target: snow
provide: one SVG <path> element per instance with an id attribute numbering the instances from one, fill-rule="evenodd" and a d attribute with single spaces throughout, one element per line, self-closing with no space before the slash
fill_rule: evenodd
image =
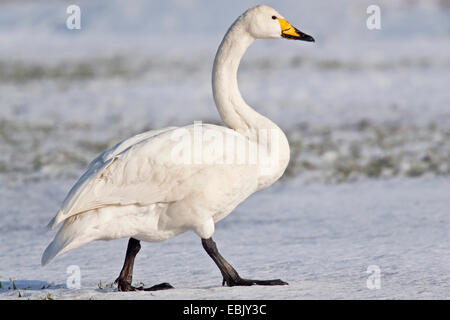
<path id="1" fill-rule="evenodd" d="M 49 214 L 57 209 L 58 203 L 70 181 L 37 182 L 11 188 L 3 197 L 1 212 L 9 212 L 0 230 L 2 265 L 1 272 L 2 298 L 16 299 L 20 291 L 23 298 L 37 299 L 49 294 L 55 299 L 370 299 L 449 299 L 450 274 L 448 268 L 450 261 L 448 226 L 450 222 L 448 213 L 450 180 L 446 178 L 420 179 L 371 180 L 345 184 L 305 184 L 295 179 L 253 195 L 228 217 L 217 224 L 214 238 L 222 255 L 245 277 L 267 279 L 280 278 L 288 282 L 290 286 L 274 287 L 222 287 L 220 272 L 203 249 L 199 239 L 192 231 L 162 243 L 143 243 L 135 264 L 134 283 L 143 283 L 148 286 L 163 282 L 170 282 L 176 289 L 157 292 L 120 293 L 108 287 L 117 277 L 123 262 L 127 241 L 124 239 L 91 243 L 79 249 L 66 253 L 44 268 L 39 265 L 41 252 L 54 235 L 43 230 Z M 79 266 L 81 273 L 81 289 L 66 289 L 67 268 L 72 265 Z M 377 265 L 381 271 L 381 289 L 368 289 L 366 283 L 369 276 L 366 272 L 370 265 Z M 6 290 L 10 278 L 14 280 L 17 290 Z M 21 202 L 20 208 L 7 205 Z"/>
<path id="2" fill-rule="evenodd" d="M 194 233 L 187 233 L 162 243 L 143 244 L 135 265 L 134 282 L 149 285 L 169 281 L 176 289 L 159 292 L 120 293 L 109 286 L 119 274 L 125 254 L 127 239 L 92 243 L 63 255 L 44 268 L 40 267 L 40 255 L 55 233 L 44 228 L 90 160 L 106 148 L 127 137 L 149 129 L 203 122 L 221 123 L 212 99 L 210 79 L 214 54 L 226 29 L 241 12 L 256 3 L 252 1 L 229 2 L 181 1 L 134 1 L 131 7 L 120 1 L 77 1 L 82 10 L 82 30 L 70 31 L 65 28 L 66 8 L 72 2 L 47 0 L 37 3 L 26 1 L 3 1 L 0 5 L 0 262 L 0 299 L 34 299 L 49 297 L 59 299 L 433 299 L 449 298 L 450 156 L 450 34 L 449 5 L 443 1 L 380 1 L 382 30 L 369 32 L 365 25 L 367 1 L 292 1 L 288 0 L 264 1 L 285 15 L 292 24 L 316 38 L 316 44 L 288 41 L 260 40 L 250 48 L 242 63 L 239 75 L 240 89 L 248 103 L 280 125 L 287 133 L 292 149 L 291 163 L 283 179 L 269 189 L 253 195 L 217 226 L 214 238 L 223 256 L 246 278 L 282 278 L 290 286 L 235 288 L 222 287 L 220 273 Z M 66 288 L 67 268 L 73 264 L 81 269 L 81 289 Z M 381 289 L 367 289 L 367 268 L 373 264 L 381 269 Z"/>

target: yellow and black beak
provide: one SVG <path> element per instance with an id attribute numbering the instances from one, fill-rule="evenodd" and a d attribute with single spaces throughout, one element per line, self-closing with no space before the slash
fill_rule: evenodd
<path id="1" fill-rule="evenodd" d="M 300 31 L 294 27 L 287 21 L 284 19 L 277 18 L 277 19 L 280 24 L 282 32 L 281 31 L 281 36 L 287 39 L 298 40 L 306 41 L 311 42 L 315 42 L 314 38 L 311 36 L 304 33 Z"/>

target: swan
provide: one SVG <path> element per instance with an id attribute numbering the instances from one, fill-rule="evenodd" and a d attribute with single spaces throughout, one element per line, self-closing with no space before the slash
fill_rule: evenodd
<path id="1" fill-rule="evenodd" d="M 269 6 L 258 5 L 241 14 L 229 28 L 216 53 L 212 73 L 212 86 L 214 100 L 219 113 L 227 127 L 208 124 L 196 123 L 181 128 L 171 127 L 142 133 L 118 143 L 102 153 L 89 164 L 87 170 L 70 190 L 56 215 L 48 224 L 49 230 L 64 222 L 53 240 L 44 251 L 41 262 L 43 266 L 59 255 L 95 240 L 110 240 L 120 238 L 129 238 L 124 264 L 116 283 L 119 291 L 158 290 L 173 288 L 168 282 L 148 288 L 131 286 L 134 260 L 140 249 L 140 241 L 151 242 L 164 241 L 189 230 L 193 231 L 201 238 L 202 246 L 218 267 L 223 277 L 222 285 L 233 286 L 266 285 L 287 285 L 283 280 L 253 280 L 241 278 L 237 272 L 220 254 L 212 237 L 217 222 L 227 216 L 240 203 L 253 193 L 269 186 L 281 177 L 289 163 L 290 153 L 288 141 L 282 130 L 274 123 L 247 105 L 238 90 L 237 73 L 240 61 L 249 46 L 258 38 L 281 38 L 314 42 L 314 38 L 296 29 L 279 13 Z M 265 150 L 251 159 L 252 150 Z M 234 145 L 222 143 L 224 139 L 238 141 Z M 231 161 L 223 161 L 224 157 Z"/>

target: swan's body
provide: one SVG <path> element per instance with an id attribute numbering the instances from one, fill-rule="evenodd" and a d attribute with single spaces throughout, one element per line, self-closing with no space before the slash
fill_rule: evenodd
<path id="1" fill-rule="evenodd" d="M 178 164 L 174 162 L 172 151 L 180 141 L 172 139 L 175 131 L 190 137 L 194 136 L 195 124 L 182 129 L 171 128 L 143 133 L 120 143 L 98 156 L 89 166 L 86 172 L 69 193 L 56 217 L 48 225 L 53 227 L 62 221 L 65 222 L 54 240 L 42 257 L 44 263 L 53 256 L 78 247 L 93 240 L 107 240 L 128 237 L 150 242 L 166 240 L 188 230 L 194 230 L 201 238 L 210 238 L 214 230 L 214 223 L 225 217 L 243 200 L 266 184 L 267 176 L 260 173 L 259 164 L 214 164 L 213 155 L 208 152 L 208 141 L 203 141 L 203 162 L 212 162 L 213 164 Z M 201 130 L 214 130 L 239 135 L 228 128 L 205 124 Z M 284 171 L 285 163 L 284 167 L 276 169 L 278 175 Z M 269 177 L 273 181 L 277 177 Z"/>
<path id="2" fill-rule="evenodd" d="M 106 240 L 127 237 L 150 242 L 166 240 L 186 231 L 193 230 L 203 239 L 210 239 L 214 231 L 214 224 L 225 217 L 240 203 L 253 193 L 274 183 L 284 172 L 289 161 L 289 145 L 284 133 L 277 125 L 248 106 L 242 98 L 237 85 L 237 72 L 240 61 L 249 45 L 258 37 L 273 38 L 305 36 L 296 29 L 282 29 L 285 20 L 273 9 L 266 6 L 256 6 L 240 16 L 230 28 L 219 47 L 214 64 L 212 81 L 214 98 L 219 112 L 227 127 L 206 124 L 150 131 L 130 138 L 105 151 L 91 162 L 86 172 L 72 188 L 59 211 L 49 224 L 51 229 L 61 222 L 65 222 L 42 256 L 42 265 L 46 264 L 57 255 L 95 240 Z M 200 161 L 181 162 L 174 160 L 174 149 L 180 148 L 180 141 L 185 141 L 184 146 L 192 146 L 199 129 L 203 132 L 213 132 L 220 136 L 231 136 L 245 143 L 245 148 L 224 149 L 220 154 L 211 152 L 217 140 L 202 138 L 202 148 L 198 150 L 192 149 Z M 269 167 L 263 155 L 255 161 L 223 163 L 223 158 L 228 156 L 235 159 L 251 149 L 260 147 L 263 139 L 266 143 L 264 147 L 276 153 Z M 261 132 L 270 136 L 264 140 Z"/>

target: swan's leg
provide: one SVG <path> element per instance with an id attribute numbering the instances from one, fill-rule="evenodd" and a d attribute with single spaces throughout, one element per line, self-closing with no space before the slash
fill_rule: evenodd
<path id="1" fill-rule="evenodd" d="M 140 245 L 140 241 L 130 237 L 128 244 L 125 260 L 123 267 L 119 276 L 114 282 L 117 283 L 119 291 L 134 291 L 138 290 L 151 291 L 161 290 L 173 288 L 169 283 L 163 283 L 147 288 L 140 287 L 138 288 L 131 286 L 132 281 L 133 267 L 135 258 L 141 247 Z"/>
<path id="2" fill-rule="evenodd" d="M 117 283 L 119 291 L 134 291 L 137 289 L 131 285 L 132 281 L 133 267 L 135 258 L 141 247 L 139 241 L 133 238 L 130 238 L 128 244 L 124 264 L 119 276 L 114 282 Z"/>
<path id="3" fill-rule="evenodd" d="M 210 238 L 208 239 L 202 239 L 202 244 L 204 248 L 208 254 L 213 260 L 216 264 L 221 272 L 223 277 L 222 285 L 233 286 L 240 286 L 263 285 L 286 285 L 289 284 L 279 279 L 271 280 L 255 280 L 245 279 L 241 278 L 237 272 L 220 254 L 214 241 Z"/>

